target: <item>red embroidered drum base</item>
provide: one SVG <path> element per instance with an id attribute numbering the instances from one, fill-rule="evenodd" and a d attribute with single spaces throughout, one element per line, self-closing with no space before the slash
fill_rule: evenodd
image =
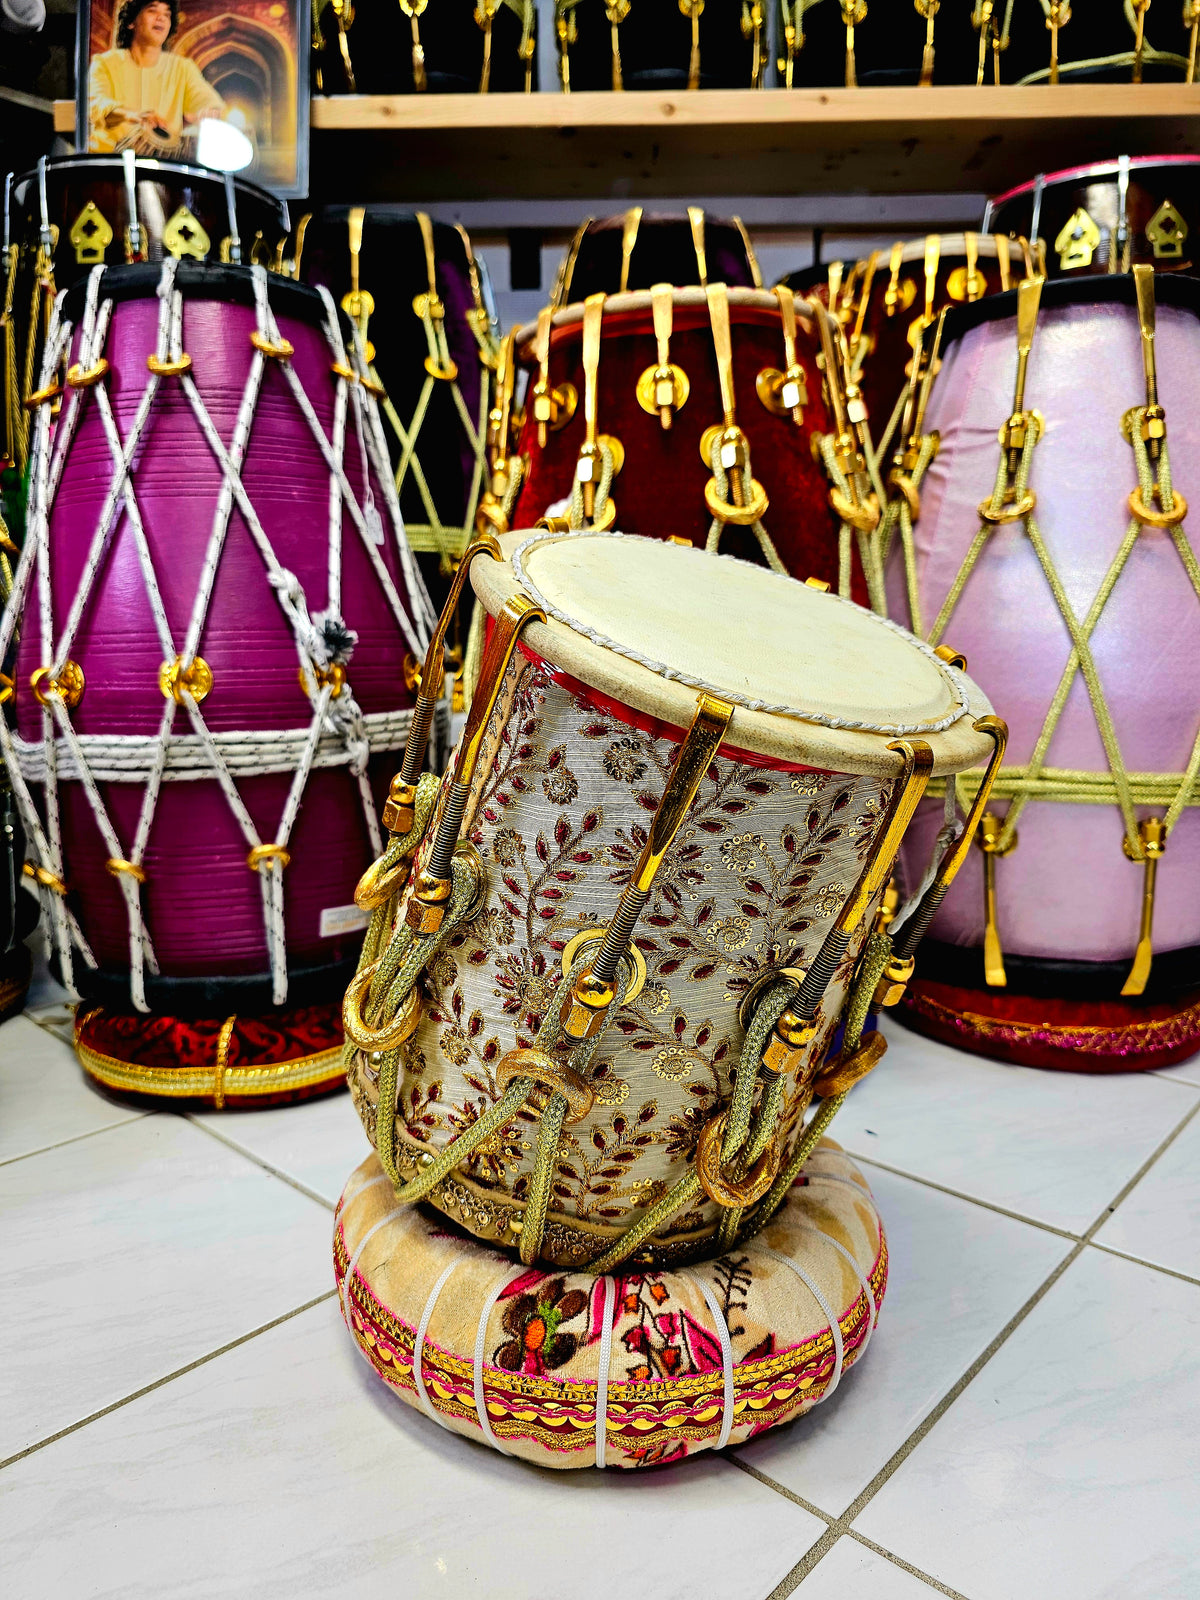
<path id="1" fill-rule="evenodd" d="M 913 1030 L 944 1043 L 991 1058 L 1016 1064 L 1086 1073 L 1157 1069 L 1184 1060 L 1200 1051 L 1200 995 L 1190 994 L 1169 1002 L 1140 1003 L 1132 1000 L 1072 1001 L 960 987 L 928 981 L 914 981 L 894 1015 Z"/>
<path id="2" fill-rule="evenodd" d="M 343 1042 L 340 1004 L 288 1008 L 259 1016 L 235 1016 L 223 1051 L 222 1036 L 230 1017 L 193 1019 L 117 1012 L 100 1007 L 79 1009 L 75 1031 L 76 1050 L 86 1073 L 108 1092 L 150 1100 L 200 1101 L 216 1107 L 267 1106 L 312 1097 L 344 1086 L 345 1078 L 341 1058 Z"/>

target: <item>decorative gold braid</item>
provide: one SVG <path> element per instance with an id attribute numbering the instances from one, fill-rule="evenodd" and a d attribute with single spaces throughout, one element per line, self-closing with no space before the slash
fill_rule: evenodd
<path id="1" fill-rule="evenodd" d="M 99 1051 L 82 1041 L 77 1020 L 75 1050 L 85 1071 L 103 1086 L 121 1092 L 179 1099 L 209 1099 L 215 1096 L 216 1078 L 215 1067 L 158 1068 L 120 1060 Z M 226 1067 L 223 1078 L 224 1098 L 250 1098 L 295 1092 L 323 1084 L 332 1085 L 342 1080 L 341 1046 L 284 1062 L 252 1066 Z"/>
<path id="2" fill-rule="evenodd" d="M 228 1056 L 234 1028 L 237 1020 L 236 1013 L 226 1019 L 219 1032 L 217 1043 L 214 1073 L 213 1094 L 215 1109 L 223 1109 L 225 1101 L 225 1077 L 228 1065 Z"/>

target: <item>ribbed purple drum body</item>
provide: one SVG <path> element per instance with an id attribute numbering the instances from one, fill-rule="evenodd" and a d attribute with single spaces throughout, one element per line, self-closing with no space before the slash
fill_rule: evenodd
<path id="1" fill-rule="evenodd" d="M 266 360 L 240 477 L 280 565 L 297 578 L 311 616 L 330 605 L 331 513 L 341 525 L 341 617 L 357 636 L 345 677 L 363 713 L 395 712 L 410 703 L 401 666 L 412 644 L 398 622 L 357 527 L 331 483 L 331 471 L 276 358 Z M 262 892 L 228 797 L 209 769 L 162 785 L 143 866 L 142 906 L 161 972 L 166 977 L 263 973 L 268 969 Z M 213 687 L 199 708 L 212 734 L 307 729 L 314 712 L 300 682 L 298 646 L 245 518 L 234 504 L 198 652 L 212 670 Z M 176 653 L 183 648 L 222 489 L 222 471 L 177 378 L 162 379 L 131 476 Z M 69 657 L 82 668 L 87 687 L 71 718 L 78 735 L 156 735 L 167 704 L 158 680 L 163 657 L 128 509 L 121 512 Z M 288 845 L 284 898 L 288 967 L 326 967 L 355 954 L 354 931 L 322 935 L 322 911 L 351 906 L 356 880 L 373 856 L 359 785 L 345 764 L 312 770 Z M 253 360 L 256 320 L 248 268 L 180 268 L 184 299 L 182 340 L 200 396 L 225 447 L 229 448 Z M 68 389 L 50 444 L 78 397 L 84 405 L 50 509 L 48 547 L 54 645 L 74 599 L 115 468 L 99 405 L 86 391 Z M 65 866 L 73 908 L 102 968 L 128 969 L 130 940 L 125 900 L 106 863 L 110 855 L 80 781 L 59 781 Z M 103 380 L 122 440 L 128 436 L 149 378 L 146 358 L 156 350 L 158 267 L 110 270 L 101 290 L 114 301 L 104 352 L 111 368 Z M 327 440 L 333 437 L 341 400 L 318 293 L 272 276 L 268 290 L 280 334 L 295 348 L 289 360 Z M 417 608 L 385 494 L 368 461 L 350 406 L 342 462 L 351 493 L 361 508 L 368 474 L 376 510 L 372 543 L 410 617 Z M 42 711 L 28 686 L 32 674 L 49 660 L 35 575 L 26 601 L 17 672 L 17 728 L 22 741 L 42 740 Z M 236 777 L 237 790 L 263 841 L 275 841 L 293 772 Z M 146 788 L 140 774 L 135 782 L 100 782 L 102 800 L 128 857 Z M 195 734 L 182 705 L 175 712 L 173 739 Z M 385 777 L 373 742 L 376 797 Z M 293 983 L 291 1004 L 309 1003 Z M 77 322 L 82 300 L 66 309 Z"/>
<path id="2" fill-rule="evenodd" d="M 1119 429 L 1124 411 L 1147 403 L 1133 281 L 1128 277 L 1052 283 L 1045 287 L 1029 365 L 1025 405 L 1043 413 L 1046 429 L 1033 455 L 1034 516 L 1076 615 L 1085 617 L 1130 525 L 1129 493 L 1137 486 L 1133 452 Z M 1128 962 L 1137 940 L 1144 869 L 1124 859 L 1122 816 L 1115 804 L 1029 803 L 1019 819 L 1017 848 L 997 863 L 998 927 L 1005 954 L 1072 962 Z M 1183 774 L 1200 719 L 1200 606 L 1167 531 L 1145 526 L 1092 635 L 1092 650 L 1129 772 Z M 933 390 L 925 428 L 940 432 L 940 449 L 924 481 L 915 536 L 919 593 L 928 632 L 981 524 L 977 507 L 992 494 L 999 457 L 997 431 L 1012 409 L 1017 353 L 1014 293 L 986 300 L 962 313 Z M 967 656 L 969 669 L 1011 727 L 1006 768 L 1028 763 L 1068 658 L 1071 640 L 1021 520 L 994 528 L 941 641 Z M 1200 283 L 1157 276 L 1158 393 L 1165 408 L 1173 484 L 1195 508 L 1200 508 Z M 1183 811 L 1158 871 L 1154 934 L 1155 955 L 1200 945 L 1200 811 Z M 1105 774 L 1109 766 L 1083 678 L 1077 674 L 1046 757 L 1047 766 Z M 931 940 L 978 947 L 984 932 L 980 855 L 975 850 L 930 929 Z M 903 849 L 909 875 L 920 877 L 941 818 L 941 806 L 924 808 Z M 889 613 L 909 622 L 899 562 L 889 570 Z M 1164 813 L 1158 806 L 1137 808 L 1139 817 Z"/>

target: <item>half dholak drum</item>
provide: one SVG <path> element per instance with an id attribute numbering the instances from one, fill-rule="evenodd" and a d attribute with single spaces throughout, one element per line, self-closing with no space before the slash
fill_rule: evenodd
<path id="1" fill-rule="evenodd" d="M 350 1091 L 377 1153 L 351 1183 L 337 1224 L 336 1259 L 348 1319 L 365 1354 L 401 1396 L 456 1429 L 553 1466 L 642 1464 L 741 1439 L 813 1405 L 861 1353 L 884 1282 L 884 1239 L 858 1174 L 823 1136 L 844 1095 L 883 1054 L 869 1013 L 899 995 L 921 932 L 966 851 L 974 814 L 893 939 L 878 914 L 899 841 L 929 778 L 1000 760 L 1004 728 L 965 675 L 882 617 L 760 567 L 645 538 L 542 532 L 472 547 L 469 575 L 494 624 L 456 764 L 440 787 L 407 759 L 389 799 L 390 846 L 358 891 L 374 917 L 344 1011 Z"/>
<path id="2" fill-rule="evenodd" d="M 504 526 L 531 526 L 547 515 L 572 528 L 620 526 L 627 533 L 686 542 L 753 560 L 803 580 L 810 577 L 862 602 L 868 598 L 862 555 L 880 512 L 867 477 L 864 454 L 841 399 L 829 318 L 782 288 L 769 292 L 713 284 L 679 290 L 662 283 L 647 292 L 590 295 L 583 304 L 543 311 L 537 323 L 515 334 L 516 354 L 533 365 L 524 425 L 510 464 L 507 499 L 514 506 Z"/>
<path id="3" fill-rule="evenodd" d="M 950 312 L 940 340 L 941 369 L 911 439 L 890 574 L 891 612 L 933 643 L 962 653 L 1011 721 L 1013 741 L 978 836 L 984 852 L 976 871 L 962 874 L 936 920 L 902 1015 L 921 1031 L 1002 1059 L 1088 1071 L 1160 1066 L 1200 1049 L 1200 798 L 1195 781 L 1200 764 L 1200 570 L 1185 519 L 1200 485 L 1195 468 L 1200 439 L 1196 400 L 1200 353 L 1200 283 L 1142 265 L 1130 274 L 1022 283 L 1017 291 Z M 938 823 L 932 814 L 914 825 L 910 877 Z"/>
<path id="4" fill-rule="evenodd" d="M 379 846 L 375 781 L 381 753 L 403 745 L 411 718 L 399 663 L 428 640 L 428 606 L 401 530 L 378 414 L 331 298 L 253 268 L 166 261 L 153 265 L 96 269 L 62 301 L 51 325 L 34 423 L 28 536 L 2 626 L 1 654 L 19 632 L 12 725 L 0 731 L 28 842 L 27 884 L 38 895 L 62 980 L 86 1002 L 77 1013 L 77 1045 L 86 1069 L 109 1089 L 231 1104 L 335 1085 L 341 1032 L 336 1002 L 356 959 L 363 919 L 353 906 L 354 883 Z M 54 379 L 65 362 L 65 393 Z"/>

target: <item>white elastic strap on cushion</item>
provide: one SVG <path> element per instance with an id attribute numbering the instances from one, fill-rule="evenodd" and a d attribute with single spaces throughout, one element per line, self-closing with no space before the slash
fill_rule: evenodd
<path id="1" fill-rule="evenodd" d="M 880 1308 L 869 1282 L 861 1267 L 853 1254 L 838 1241 L 818 1227 L 815 1223 L 802 1221 L 800 1225 L 806 1230 L 817 1235 L 834 1248 L 849 1264 L 859 1283 L 860 1289 L 865 1296 L 869 1310 L 868 1324 L 859 1355 L 864 1354 L 872 1336 Z"/>
<path id="2" fill-rule="evenodd" d="M 612 1277 L 605 1277 L 604 1282 L 605 1291 L 601 1334 L 598 1358 L 598 1370 L 596 1400 L 595 1460 L 597 1468 L 604 1469 L 606 1465 L 607 1432 L 606 1427 L 613 1333 L 613 1315 L 616 1292 L 616 1280 Z"/>
<path id="3" fill-rule="evenodd" d="M 405 1214 L 407 1207 L 397 1207 L 381 1218 L 369 1228 L 357 1245 L 348 1263 L 342 1287 L 342 1307 L 344 1319 L 353 1331 L 349 1313 L 349 1302 L 350 1288 L 365 1246 L 374 1234 L 387 1224 Z"/>
<path id="4" fill-rule="evenodd" d="M 841 1378 L 843 1367 L 843 1339 L 839 1319 L 809 1274 L 789 1257 L 763 1245 L 763 1253 L 775 1258 L 793 1271 L 811 1292 L 827 1322 L 834 1342 L 835 1356 L 834 1372 L 821 1400 L 828 1400 L 836 1390 Z"/>
<path id="5" fill-rule="evenodd" d="M 728 1442 L 734 1421 L 734 1393 L 732 1345 L 727 1322 L 709 1286 L 697 1274 L 688 1274 L 699 1289 L 714 1320 L 714 1330 L 720 1342 L 722 1353 L 724 1386 L 721 1431 L 714 1449 L 723 1449 Z"/>
<path id="6" fill-rule="evenodd" d="M 422 1365 L 423 1348 L 429 1324 L 442 1289 L 459 1263 L 457 1259 L 450 1262 L 439 1276 L 430 1292 L 415 1335 L 413 1359 L 413 1372 L 417 1395 L 423 1409 L 433 1421 L 451 1431 L 450 1424 L 437 1412 L 428 1396 L 423 1376 Z"/>
<path id="7" fill-rule="evenodd" d="M 335 1210 L 335 1221 L 340 1217 L 343 1211 L 361 1195 L 380 1184 L 390 1181 L 385 1174 L 381 1174 L 376 1177 L 367 1180 L 352 1191 L 343 1193 Z"/>
<path id="8" fill-rule="evenodd" d="M 476 1411 L 485 1440 L 499 1453 L 505 1455 L 509 1454 L 495 1437 L 485 1405 L 483 1383 L 483 1364 L 487 1325 L 491 1312 L 510 1280 L 506 1273 L 497 1283 L 485 1302 L 479 1320 L 473 1358 L 473 1388 Z M 520 1277 L 527 1270 L 522 1266 Z"/>

